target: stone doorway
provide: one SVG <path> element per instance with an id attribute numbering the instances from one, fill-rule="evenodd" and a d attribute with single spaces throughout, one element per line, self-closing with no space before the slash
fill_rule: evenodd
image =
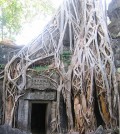
<path id="1" fill-rule="evenodd" d="M 50 134 L 50 130 L 51 114 L 52 106 L 52 102 L 56 102 L 56 96 L 57 98 L 56 92 L 55 90 L 43 91 L 33 90 L 29 90 L 24 96 L 19 99 L 18 115 L 17 115 L 18 117 L 16 125 L 18 126 L 18 128 L 24 131 L 29 132 L 33 131 L 34 128 L 35 130 L 33 120 L 36 120 L 33 118 L 36 118 L 38 122 L 37 124 L 41 123 L 42 121 L 42 126 L 44 123 L 43 129 L 44 127 L 44 133 L 40 133 L 39 131 L 39 134 Z M 42 115 L 41 120 L 38 121 L 39 117 L 37 114 L 39 111 L 39 115 Z M 35 115 L 36 117 L 32 116 Z"/>
<path id="2" fill-rule="evenodd" d="M 47 125 L 46 118 L 47 108 L 47 104 L 45 103 L 32 103 L 31 112 L 31 130 L 32 134 L 46 134 L 46 127 L 47 129 L 46 123 Z"/>

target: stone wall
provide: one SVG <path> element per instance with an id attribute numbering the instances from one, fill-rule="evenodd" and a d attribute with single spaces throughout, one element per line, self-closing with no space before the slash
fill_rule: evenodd
<path id="1" fill-rule="evenodd" d="M 6 64 L 13 56 L 14 55 L 23 47 L 19 46 L 9 45 L 5 44 L 7 45 L 1 44 L 1 41 L 0 44 L 0 125 L 2 121 L 1 122 L 2 112 L 2 106 L 1 108 L 2 102 L 2 96 L 3 82 L 3 78 L 1 78 L 4 74 L 3 72 L 1 75 L 2 70 L 3 71 Z"/>
<path id="2" fill-rule="evenodd" d="M 110 32 L 111 36 L 113 40 L 112 41 L 112 46 L 114 53 L 114 55 L 115 65 L 117 69 L 117 77 L 118 85 L 119 95 L 120 93 L 120 0 L 112 0 L 109 6 L 108 11 L 108 15 L 110 19 L 111 22 L 110 23 L 108 26 L 108 28 Z"/>
<path id="3" fill-rule="evenodd" d="M 114 60 L 116 68 L 116 72 L 118 84 L 118 90 L 120 95 L 120 38 L 117 39 L 113 39 L 112 46 L 114 53 L 114 58 L 115 62 Z"/>
<path id="4" fill-rule="evenodd" d="M 21 46 L 14 46 L 4 45 L 0 44 L 0 64 L 6 64 L 8 61 L 9 60 L 11 59 L 13 55 L 17 53 L 21 48 Z"/>
<path id="5" fill-rule="evenodd" d="M 111 22 L 108 27 L 111 34 L 112 38 L 119 38 L 120 36 L 120 0 L 112 0 L 112 1 L 109 6 L 108 9 L 108 15 L 110 19 Z"/>
<path id="6" fill-rule="evenodd" d="M 111 36 L 113 40 L 112 41 L 112 46 L 114 53 L 115 62 L 116 68 L 120 68 L 120 0 L 112 0 L 108 8 L 108 15 L 111 22 L 110 23 L 108 26 L 108 28 L 110 32 Z"/>
<path id="7" fill-rule="evenodd" d="M 114 54 L 114 61 L 115 59 L 114 63 L 115 61 L 115 65 L 117 69 L 120 68 L 120 39 L 113 39 L 112 42 L 112 46 Z"/>

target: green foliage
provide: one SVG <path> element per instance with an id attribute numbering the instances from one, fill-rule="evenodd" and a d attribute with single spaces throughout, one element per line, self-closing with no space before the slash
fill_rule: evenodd
<path id="1" fill-rule="evenodd" d="M 22 11 L 22 7 L 21 3 L 17 0 L 9 0 L 11 1 L 5 0 L 0 0 L 0 8 L 1 12 L 0 17 L 0 21 L 1 27 L 0 27 L 2 32 L 1 35 L 2 38 L 12 38 L 12 40 L 14 36 L 20 31 L 21 25 L 21 19 Z"/>
<path id="2" fill-rule="evenodd" d="M 0 69 L 4 69 L 5 67 L 5 65 L 4 64 L 0 64 Z"/>
<path id="3" fill-rule="evenodd" d="M 53 6 L 51 1 L 48 2 L 48 0 L 0 0 L 0 33 L 1 39 L 6 38 L 15 39 L 16 35 L 19 33 L 22 26 L 23 25 L 26 23 L 31 23 L 35 18 L 39 18 L 38 16 L 42 14 L 46 16 L 47 15 L 52 15 L 55 10 L 55 8 Z"/>
<path id="4" fill-rule="evenodd" d="M 69 51 L 64 51 L 61 55 L 61 59 L 63 62 L 68 64 L 69 65 L 71 61 L 71 52 Z"/>
<path id="5" fill-rule="evenodd" d="M 24 16 L 23 20 L 26 22 L 30 22 L 33 21 L 35 17 L 39 18 L 39 14 L 40 16 L 41 14 L 45 16 L 48 15 L 52 15 L 55 10 L 55 8 L 53 6 L 51 1 L 49 0 L 49 3 L 48 0 L 33 0 L 35 1 L 31 0 L 24 0 L 23 3 L 23 8 L 22 6 L 24 13 L 24 14 L 23 18 Z"/>
<path id="6" fill-rule="evenodd" d="M 36 66 L 32 68 L 37 71 L 38 72 L 39 72 L 43 71 L 48 70 L 48 66 Z"/>

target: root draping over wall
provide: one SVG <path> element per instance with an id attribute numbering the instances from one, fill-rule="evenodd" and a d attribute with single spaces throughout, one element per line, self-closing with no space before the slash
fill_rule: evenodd
<path id="1" fill-rule="evenodd" d="M 48 68 L 48 70 L 54 70 L 59 76 L 59 80 L 57 90 L 57 107 L 54 112 L 53 116 L 52 125 L 52 131 L 57 130 L 58 133 L 62 131 L 60 123 L 60 113 L 59 109 L 60 99 L 60 95 L 62 92 L 66 106 L 66 112 L 68 120 L 68 131 L 78 131 L 81 133 L 93 131 L 97 128 L 97 123 L 99 119 L 97 119 L 95 111 L 95 100 L 98 104 L 98 110 L 103 121 L 104 126 L 107 128 L 113 128 L 117 126 L 118 108 L 118 92 L 116 79 L 114 62 L 113 53 L 110 43 L 109 36 L 107 30 L 107 26 L 105 20 L 105 15 L 102 8 L 101 0 L 64 0 L 63 4 L 55 15 L 51 21 L 45 28 L 42 34 L 39 35 L 33 42 L 26 46 L 17 54 L 13 57 L 11 61 L 7 64 L 5 69 L 4 84 L 4 101 L 5 105 L 4 110 L 4 117 L 5 123 L 10 125 L 14 124 L 15 118 L 15 114 L 17 103 L 20 97 L 25 94 L 26 90 L 26 81 L 27 75 L 26 71 L 32 64 L 38 61 L 54 56 L 54 60 L 52 64 Z M 66 63 L 61 56 L 67 50 L 70 54 L 68 59 L 70 60 L 69 63 Z M 49 75 L 46 77 L 50 77 Z"/>

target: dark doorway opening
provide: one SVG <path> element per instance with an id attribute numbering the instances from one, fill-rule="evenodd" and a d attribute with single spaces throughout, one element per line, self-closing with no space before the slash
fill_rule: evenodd
<path id="1" fill-rule="evenodd" d="M 32 107 L 31 118 L 31 130 L 32 134 L 46 134 L 46 112 L 47 104 L 36 103 L 32 103 Z"/>

